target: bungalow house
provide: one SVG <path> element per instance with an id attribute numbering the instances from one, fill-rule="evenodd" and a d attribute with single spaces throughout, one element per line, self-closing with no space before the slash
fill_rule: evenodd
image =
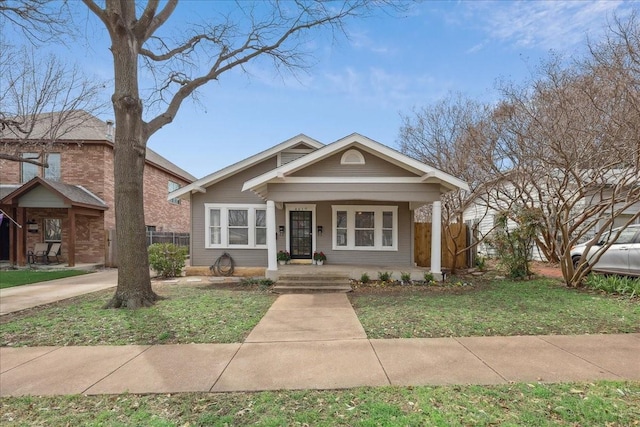
<path id="1" fill-rule="evenodd" d="M 0 208 L 5 214 L 0 222 L 0 260 L 8 260 L 15 265 L 26 265 L 27 255 L 37 245 L 60 243 L 61 253 L 59 258 L 71 266 L 77 263 L 105 263 L 113 266 L 118 262 L 113 241 L 115 235 L 114 184 L 113 123 L 103 121 L 83 111 L 77 111 L 64 120 L 54 120 L 57 112 L 36 116 L 37 123 L 57 123 L 70 126 L 53 143 L 45 144 L 48 125 L 37 125 L 28 140 L 20 139 L 7 128 L 0 129 L 0 150 L 18 157 L 37 158 L 45 149 L 49 166 L 45 168 L 34 164 L 4 159 L 0 159 Z M 189 232 L 189 202 L 166 198 L 168 193 L 193 182 L 196 178 L 150 149 L 147 149 L 144 181 L 145 191 L 145 219 L 148 230 L 171 232 Z M 21 226 L 17 226 L 7 216 Z"/>
<path id="2" fill-rule="evenodd" d="M 171 193 L 169 197 L 189 200 L 191 208 L 191 266 L 209 266 L 226 251 L 234 259 L 237 268 L 264 267 L 267 277 L 276 279 L 278 275 L 277 255 L 280 250 L 289 252 L 294 263 L 311 263 L 314 252 L 323 252 L 330 264 L 342 264 L 414 266 L 413 241 L 413 211 L 426 204 L 432 204 L 434 216 L 431 271 L 440 275 L 440 229 L 441 195 L 456 188 L 468 189 L 465 182 L 404 155 L 364 136 L 355 133 L 327 145 L 301 134 L 253 156 L 202 178 Z"/>

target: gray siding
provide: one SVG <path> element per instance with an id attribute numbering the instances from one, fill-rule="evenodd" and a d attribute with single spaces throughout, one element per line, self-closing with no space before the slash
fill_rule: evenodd
<path id="1" fill-rule="evenodd" d="M 363 150 L 359 149 L 365 159 L 365 165 L 344 165 L 340 164 L 342 155 L 349 150 L 344 150 L 316 163 L 309 166 L 291 175 L 302 177 L 323 176 L 346 177 L 358 176 L 363 177 L 367 176 L 372 177 L 376 176 L 393 177 L 415 177 L 417 175 L 369 153 Z M 358 147 L 349 147 L 349 149 L 354 148 Z"/>
<path id="2" fill-rule="evenodd" d="M 263 249 L 211 249 L 205 248 L 205 203 L 265 204 L 265 201 L 250 191 L 241 192 L 244 182 L 275 168 L 276 164 L 276 155 L 246 170 L 240 172 L 207 188 L 207 193 L 192 193 L 191 198 L 191 223 L 192 227 L 191 244 L 191 266 L 210 266 L 223 252 L 228 252 L 236 263 L 237 267 L 267 266 L 267 251 Z M 278 247 L 282 239 L 278 239 Z M 276 214 L 278 219 L 278 210 Z"/>
<path id="3" fill-rule="evenodd" d="M 388 203 L 339 200 L 339 201 L 316 203 L 316 224 L 324 227 L 323 235 L 317 238 L 316 249 L 325 253 L 328 264 L 344 264 L 393 266 L 413 266 L 414 262 L 412 255 L 413 246 L 412 229 L 413 225 L 408 203 Z M 342 250 L 336 251 L 332 250 L 332 205 L 375 205 L 398 206 L 398 251 L 350 251 Z"/>

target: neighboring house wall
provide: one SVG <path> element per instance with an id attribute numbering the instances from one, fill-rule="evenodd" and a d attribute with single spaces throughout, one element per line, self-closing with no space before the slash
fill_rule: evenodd
<path id="1" fill-rule="evenodd" d="M 79 143 L 72 141 L 55 143 L 48 152 L 60 154 L 60 177 L 59 181 L 83 187 L 104 201 L 109 208 L 97 217 L 77 216 L 76 223 L 76 262 L 104 262 L 106 242 L 105 231 L 115 229 L 114 157 L 112 145 L 106 141 L 98 141 Z M 178 205 L 167 200 L 169 180 L 181 186 L 186 185 L 190 182 L 150 163 L 145 166 L 144 187 L 144 204 L 146 224 L 156 226 L 157 231 L 180 232 L 190 232 L 190 205 L 188 200 L 181 200 Z M 53 209 L 29 208 L 27 219 L 36 221 L 42 230 L 38 233 L 27 233 L 26 250 L 32 249 L 37 242 L 42 242 L 44 238 L 42 232 L 44 219 L 60 219 L 62 223 L 62 254 L 65 259 L 68 252 L 68 217 L 66 209 Z M 5 184 L 21 184 L 22 163 L 0 159 L 0 183 Z M 34 152 L 33 147 L 26 147 L 22 152 Z M 44 177 L 43 169 L 39 167 L 39 176 Z"/>
<path id="2" fill-rule="evenodd" d="M 508 184 L 492 195 L 488 202 L 477 199 L 475 203 L 470 203 L 463 212 L 463 221 L 468 225 L 478 223 L 477 229 L 481 237 L 488 235 L 494 227 L 496 214 L 501 209 L 507 209 L 512 202 L 509 198 L 514 192 L 513 186 Z M 602 195 L 598 192 L 595 196 L 588 196 L 576 202 L 571 213 L 571 218 L 576 218 L 592 205 L 596 204 L 601 200 L 609 200 L 612 196 L 611 190 L 603 190 Z M 624 226 L 640 209 L 640 201 L 628 207 L 615 218 L 610 228 Z M 606 218 L 610 218 L 610 209 L 602 214 L 603 220 L 596 224 L 584 233 L 578 243 L 583 243 L 591 239 L 602 226 Z M 497 255 L 491 246 L 481 242 L 477 247 L 479 254 L 492 257 Z M 546 258 L 536 244 L 532 251 L 532 259 L 545 262 Z M 540 199 L 554 203 L 554 199 L 550 195 L 545 195 Z M 517 225 L 512 221 L 508 222 L 509 229 Z M 540 207 L 540 201 L 532 202 L 535 207 Z M 531 190 L 532 197 L 537 197 L 537 193 Z M 620 210 L 622 205 L 618 205 L 615 210 Z M 635 223 L 640 223 L 640 218 L 636 218 Z M 585 225 L 590 223 L 586 221 Z"/>
<path id="3" fill-rule="evenodd" d="M 167 200 L 169 182 L 173 182 L 177 184 L 181 187 L 188 184 L 188 181 L 179 178 L 160 169 L 148 165 L 145 167 L 144 186 L 145 189 L 144 193 L 145 221 L 146 225 L 155 227 L 156 231 L 171 232 L 190 232 L 190 226 L 189 219 L 190 205 L 189 200 L 180 200 L 176 203 Z"/>

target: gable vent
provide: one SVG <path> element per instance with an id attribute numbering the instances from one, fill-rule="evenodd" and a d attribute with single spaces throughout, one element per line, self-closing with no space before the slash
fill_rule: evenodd
<path id="1" fill-rule="evenodd" d="M 284 165 L 293 161 L 313 151 L 314 150 L 308 149 L 296 149 L 298 150 L 284 151 L 278 154 L 278 167 Z"/>
<path id="2" fill-rule="evenodd" d="M 341 160 L 341 164 L 346 165 L 364 165 L 365 161 L 364 157 L 360 151 L 354 149 L 350 149 L 343 154 Z"/>

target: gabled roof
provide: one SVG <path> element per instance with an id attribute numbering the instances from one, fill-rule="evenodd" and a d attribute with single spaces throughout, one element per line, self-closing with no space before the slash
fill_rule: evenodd
<path id="1" fill-rule="evenodd" d="M 13 204 L 20 198 L 38 186 L 42 186 L 64 200 L 66 205 L 77 207 L 82 207 L 103 210 L 107 210 L 108 206 L 103 200 L 80 185 L 72 185 L 57 181 L 48 180 L 38 177 L 36 177 L 16 189 L 12 192 L 8 194 L 0 200 L 0 204 Z"/>
<path id="2" fill-rule="evenodd" d="M 245 182 L 242 191 L 250 190 L 258 193 L 268 182 L 282 179 L 296 172 L 350 147 L 355 147 L 368 152 L 415 174 L 422 183 L 432 183 L 439 184 L 450 190 L 459 189 L 469 190 L 467 183 L 450 175 L 416 160 L 371 139 L 357 133 L 350 135 L 325 146 L 307 155 Z M 360 178 L 356 177 L 345 181 L 355 182 Z M 336 178 L 336 182 L 345 180 L 345 178 Z"/>
<path id="3" fill-rule="evenodd" d="M 169 194 L 168 198 L 176 198 L 184 196 L 192 192 L 206 192 L 206 188 L 226 178 L 251 167 L 285 150 L 292 148 L 297 148 L 301 143 L 314 149 L 319 149 L 325 145 L 303 134 L 300 134 L 275 146 L 206 176 Z"/>
<path id="4" fill-rule="evenodd" d="M 21 127 L 30 132 L 26 135 L 10 126 L 0 129 L 0 139 L 14 140 L 41 140 L 45 141 L 58 140 L 67 140 L 80 141 L 87 140 L 100 141 L 107 140 L 112 141 L 107 124 L 93 115 L 83 110 L 68 110 L 63 112 L 54 112 L 42 113 L 18 119 Z"/>
<path id="5" fill-rule="evenodd" d="M 70 143 L 99 143 L 114 147 L 113 139 L 115 134 L 114 122 L 106 122 L 83 110 L 75 110 L 71 111 L 43 113 L 33 117 L 33 128 L 26 141 L 53 141 L 57 144 Z M 147 147 L 145 158 L 148 162 L 165 171 L 188 182 L 196 181 L 195 177 L 154 151 Z M 6 142 L 21 141 L 26 137 L 10 127 L 0 130 L 0 140 Z"/>

